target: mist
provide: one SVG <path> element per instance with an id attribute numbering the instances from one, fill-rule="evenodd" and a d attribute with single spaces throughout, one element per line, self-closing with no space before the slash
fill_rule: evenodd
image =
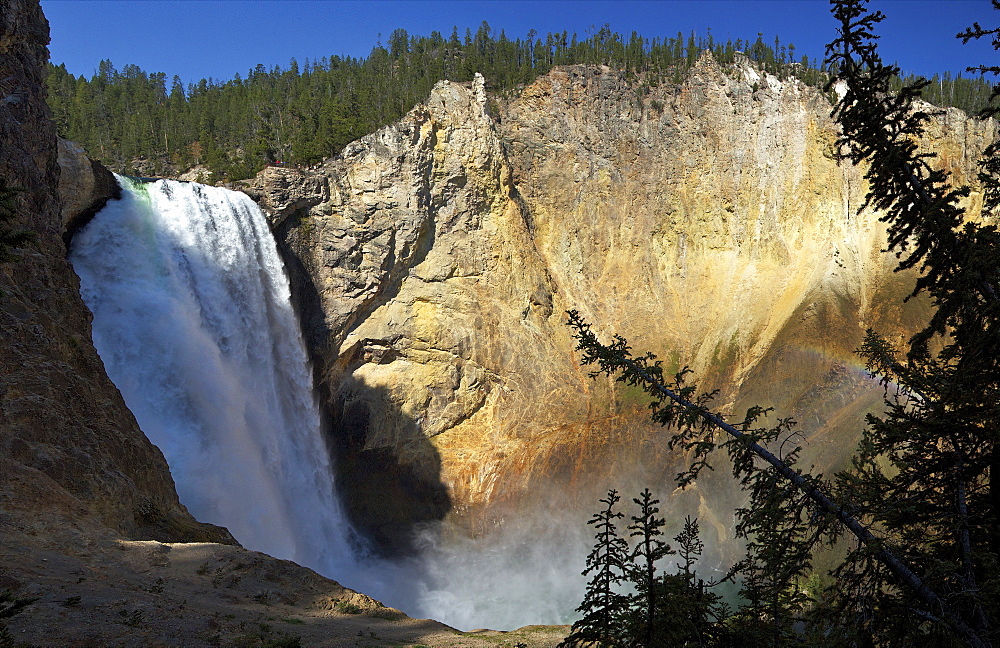
<path id="1" fill-rule="evenodd" d="M 123 199 L 111 202 L 75 237 L 70 259 L 81 281 L 81 294 L 94 316 L 93 339 L 110 375 L 147 436 L 164 452 L 182 501 L 198 519 L 226 526 L 243 546 L 295 561 L 415 617 L 432 618 L 462 630 L 509 630 L 528 625 L 572 624 L 585 591 L 584 562 L 593 545 L 593 529 L 587 524 L 605 490 L 591 482 L 582 494 L 552 483 L 522 508 L 475 537 L 452 521 L 430 523 L 416 529 L 415 555 L 393 560 L 377 557 L 341 510 L 300 329 L 290 302 L 287 275 L 260 209 L 243 194 L 195 184 L 166 181 L 144 184 L 121 178 Z M 622 491 L 620 535 L 626 536 L 632 498 L 639 493 L 643 472 L 639 468 L 606 487 Z M 660 504 L 669 529 L 681 527 L 683 502 Z"/>

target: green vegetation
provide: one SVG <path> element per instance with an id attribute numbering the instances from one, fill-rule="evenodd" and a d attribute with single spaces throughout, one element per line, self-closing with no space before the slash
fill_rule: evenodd
<path id="1" fill-rule="evenodd" d="M 348 601 L 337 601 L 334 605 L 334 609 L 339 612 L 346 614 L 359 614 L 363 612 L 363 609 L 358 605 Z"/>
<path id="2" fill-rule="evenodd" d="M 402 117 L 414 104 L 425 99 L 437 80 L 470 81 L 476 71 L 483 74 L 493 91 L 506 92 L 529 83 L 555 66 L 578 63 L 603 64 L 622 70 L 635 79 L 640 102 L 655 85 L 680 82 L 703 50 L 710 50 L 723 65 L 733 64 L 738 51 L 765 70 L 782 78 L 795 76 L 817 87 L 828 77 L 824 65 L 796 55 L 793 43 L 765 42 L 761 33 L 755 41 L 719 42 L 692 34 L 648 39 L 634 32 L 627 38 L 604 27 L 584 38 L 564 32 L 539 35 L 534 31 L 513 41 L 484 22 L 476 32 L 415 36 L 397 28 L 386 45 L 378 44 L 365 59 L 335 56 L 268 69 L 261 65 L 228 81 L 205 79 L 185 85 L 179 78 L 126 65 L 120 70 L 105 59 L 91 78 L 72 76 L 62 65 L 49 67 L 47 82 L 50 105 L 61 136 L 76 141 L 115 170 L 134 175 L 175 173 L 201 163 L 221 179 L 247 178 L 270 163 L 311 164 L 338 152 L 348 143 Z M 982 101 L 989 89 L 985 84 L 964 79 L 940 79 L 941 97 L 965 108 Z M 662 112 L 662 102 L 653 101 L 650 110 Z"/>
<path id="3" fill-rule="evenodd" d="M 588 522 L 597 529 L 594 549 L 588 557 L 584 575 L 592 575 L 585 597 L 578 610 L 583 615 L 560 645 L 567 648 L 578 646 L 696 646 L 722 645 L 728 634 L 723 621 L 728 615 L 728 608 L 703 580 L 697 577 L 694 566 L 703 551 L 697 520 L 686 518 L 682 532 L 673 538 L 680 548 L 675 551 L 662 538 L 665 519 L 658 516 L 658 502 L 647 488 L 633 502 L 639 511 L 631 516 L 628 528 L 631 545 L 618 535 L 615 521 L 624 517 L 615 507 L 621 497 L 612 489 L 601 502 L 605 506 Z M 659 572 L 658 567 L 663 559 L 675 555 L 681 557 L 675 573 Z"/>
<path id="4" fill-rule="evenodd" d="M 338 152 L 349 142 L 398 119 L 427 95 L 438 80 L 469 81 L 480 71 L 499 92 L 530 82 L 556 65 L 576 63 L 606 64 L 643 77 L 643 89 L 661 82 L 680 80 L 702 49 L 712 49 L 720 60 L 731 62 L 738 50 L 747 49 L 749 57 L 776 71 L 790 69 L 793 46 L 785 47 L 775 40 L 775 50 L 761 41 L 719 44 L 692 36 L 648 40 L 635 33 L 626 41 L 606 26 L 585 40 L 565 33 L 537 37 L 532 30 L 525 39 L 510 40 L 502 30 L 498 35 L 484 22 L 474 35 L 469 30 L 462 39 L 455 29 L 447 40 L 437 31 L 428 36 L 412 36 L 400 28 L 392 33 L 387 46 L 377 45 L 366 59 L 334 57 L 266 69 L 262 65 L 229 81 L 204 80 L 185 86 L 176 75 L 168 87 L 165 73 L 148 73 L 131 64 L 118 71 L 109 60 L 102 61 L 96 74 L 89 79 L 71 76 L 63 66 L 50 66 L 48 77 L 49 102 L 61 135 L 77 142 L 115 168 L 131 174 L 136 160 L 147 159 L 143 172 L 161 172 L 203 164 L 217 174 L 230 178 L 248 177 L 268 163 L 310 164 Z"/>
<path id="5" fill-rule="evenodd" d="M 851 468 L 829 479 L 798 468 L 795 421 L 780 418 L 762 427 L 770 412 L 752 407 L 741 422 L 730 425 L 708 407 L 716 394 L 699 394 L 682 369 L 670 382 L 652 354 L 636 357 L 621 336 L 603 345 L 575 311 L 568 314 L 584 363 L 598 366 L 595 372 L 644 389 L 652 399 L 653 420 L 676 428 L 669 447 L 685 452 L 692 463 L 677 479 L 682 487 L 694 482 L 719 448 L 726 450 L 748 503 L 736 511 L 736 535 L 746 540 L 747 556 L 729 572 L 741 582 L 742 607 L 721 622 L 723 643 L 691 638 L 686 645 L 799 646 L 992 646 L 997 641 L 1000 604 L 1000 485 L 992 484 L 992 474 L 1000 469 L 1000 271 L 1000 234 L 994 224 L 1000 202 L 1000 141 L 988 148 L 980 167 L 986 193 L 984 220 L 968 217 L 958 203 L 970 190 L 949 186 L 947 178 L 916 145 L 928 115 L 915 109 L 914 100 L 931 85 L 925 81 L 899 87 L 899 70 L 878 58 L 874 30 L 883 15 L 867 12 L 864 0 L 833 0 L 839 35 L 829 47 L 827 64 L 848 90 L 833 112 L 843 131 L 838 146 L 843 159 L 866 164 L 869 191 L 863 208 L 876 208 L 888 226 L 888 249 L 899 257 L 899 268 L 921 271 L 912 294 L 928 293 L 936 309 L 930 321 L 901 351 L 870 330 L 859 352 L 886 389 L 884 414 L 870 415 Z M 635 645 L 639 634 L 622 629 L 633 598 L 607 596 L 606 579 L 591 581 L 580 629 L 605 628 L 602 634 L 581 637 L 606 646 Z M 844 557 L 830 573 L 834 584 L 822 590 L 812 562 L 815 551 L 838 544 Z M 606 538 L 615 516 L 610 495 L 598 519 L 600 558 L 622 552 Z M 986 30 L 975 24 L 962 38 L 990 37 L 1000 50 L 1000 29 Z M 685 645 L 646 637 L 641 645 Z M 984 70 L 1000 75 L 1000 66 Z"/>

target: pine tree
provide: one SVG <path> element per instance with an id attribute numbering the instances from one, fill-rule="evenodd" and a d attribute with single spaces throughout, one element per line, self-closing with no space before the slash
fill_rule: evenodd
<path id="1" fill-rule="evenodd" d="M 900 260 L 897 269 L 919 268 L 920 274 L 912 294 L 928 293 L 936 308 L 928 325 L 911 338 L 903 356 L 875 331 L 869 331 L 861 350 L 871 372 L 880 376 L 887 389 L 886 414 L 870 417 L 853 470 L 842 477 L 842 491 L 851 493 L 860 513 L 882 529 L 907 563 L 921 566 L 932 589 L 949 593 L 950 610 L 958 615 L 945 626 L 931 621 L 940 617 L 940 610 L 914 605 L 908 594 L 888 586 L 884 572 L 861 550 L 853 552 L 839 573 L 876 613 L 875 640 L 900 642 L 930 635 L 945 641 L 956 628 L 970 645 L 989 645 L 997 624 L 998 586 L 1000 485 L 991 482 L 1000 466 L 998 419 L 1000 404 L 1000 241 L 996 227 L 971 221 L 960 204 L 970 189 L 950 186 L 946 173 L 930 165 L 933 155 L 917 151 L 917 142 L 930 115 L 914 108 L 913 101 L 928 82 L 921 80 L 891 93 L 891 80 L 899 75 L 897 67 L 884 64 L 878 55 L 874 28 L 883 17 L 880 12 L 868 13 L 863 0 L 837 0 L 833 13 L 840 23 L 839 37 L 829 46 L 827 62 L 840 70 L 834 80 L 846 93 L 833 112 L 844 132 L 839 142 L 848 160 L 868 163 L 869 192 L 864 205 L 880 210 L 889 228 L 889 248 Z M 996 145 L 987 152 L 986 169 L 996 157 Z"/>
<path id="2" fill-rule="evenodd" d="M 634 584 L 635 590 L 633 608 L 639 612 L 633 616 L 631 635 L 641 639 L 641 645 L 649 647 L 654 645 L 658 627 L 657 613 L 660 607 L 663 592 L 662 583 L 657 576 L 657 565 L 664 558 L 675 553 L 668 544 L 661 540 L 665 519 L 657 516 L 659 500 L 653 498 L 650 491 L 647 487 L 633 502 L 639 507 L 638 514 L 631 516 L 631 523 L 628 527 L 630 537 L 636 540 L 626 571 L 629 580 Z"/>
<path id="3" fill-rule="evenodd" d="M 904 593 L 912 608 L 923 605 L 937 613 L 933 616 L 943 627 L 975 648 L 991 645 L 928 581 L 897 555 L 898 549 L 858 518 L 850 504 L 837 503 L 830 494 L 832 487 L 819 476 L 810 475 L 794 465 L 799 447 L 780 458 L 766 448 L 770 445 L 781 447 L 791 436 L 793 422 L 784 418 L 773 427 L 753 427 L 767 411 L 753 407 L 742 422 L 733 426 L 707 407 L 715 393 L 698 394 L 696 387 L 685 382 L 686 369 L 676 375 L 672 383 L 665 382 L 661 363 L 651 354 L 633 358 L 627 341 L 619 336 L 605 346 L 576 311 L 569 311 L 569 325 L 574 328 L 582 365 L 594 364 L 599 368 L 590 374 L 615 376 L 615 380 L 639 387 L 652 397 L 652 420 L 676 428 L 668 446 L 685 451 L 691 457 L 691 466 L 677 477 L 681 487 L 691 484 L 708 464 L 710 456 L 719 446 L 727 452 L 733 465 L 733 473 L 750 497 L 748 505 L 738 510 L 738 534 L 749 539 L 747 559 L 733 571 L 744 574 L 744 593 L 751 601 L 741 617 L 752 633 L 753 645 L 781 645 L 795 632 L 792 623 L 806 602 L 797 590 L 799 580 L 809 571 L 812 552 L 819 542 L 831 542 L 845 532 L 855 536 L 860 550 L 884 577 L 884 582 Z M 728 437 L 720 444 L 715 443 L 714 430 L 721 429 Z"/>
<path id="4" fill-rule="evenodd" d="M 662 570 L 661 561 L 675 553 L 662 538 L 666 520 L 659 516 L 658 501 L 647 488 L 633 501 L 637 507 L 636 513 L 630 516 L 629 535 L 635 542 L 631 549 L 617 534 L 614 521 L 623 517 L 613 509 L 619 498 L 614 489 L 600 502 L 605 505 L 589 523 L 597 527 L 596 544 L 588 559 L 585 574 L 593 574 L 582 604 L 578 609 L 583 615 L 560 646 L 586 646 L 663 648 L 682 646 L 717 647 L 729 646 L 730 634 L 725 624 L 729 609 L 704 581 L 698 578 L 694 568 L 703 548 L 699 535 L 697 521 L 686 518 L 683 530 L 674 539 L 681 544 L 683 562 L 674 574 Z"/>
<path id="5" fill-rule="evenodd" d="M 587 522 L 596 529 L 594 548 L 587 558 L 583 575 L 592 575 L 587 587 L 584 599 L 577 610 L 582 613 L 582 618 L 573 624 L 571 632 L 559 646 L 570 647 L 585 645 L 611 647 L 623 645 L 625 616 L 628 608 L 628 597 L 617 590 L 625 575 L 628 547 L 626 542 L 618 535 L 616 522 L 625 516 L 614 509 L 621 497 L 613 488 L 600 502 L 606 506 Z"/>
<path id="6" fill-rule="evenodd" d="M 679 565 L 682 572 L 687 578 L 693 578 L 694 574 L 693 565 L 697 562 L 704 550 L 704 544 L 700 539 L 700 531 L 697 519 L 686 515 L 682 531 L 673 540 L 678 543 L 677 553 L 683 562 Z"/>

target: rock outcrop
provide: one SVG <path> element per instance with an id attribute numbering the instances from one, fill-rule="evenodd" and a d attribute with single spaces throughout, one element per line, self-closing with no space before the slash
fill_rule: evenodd
<path id="1" fill-rule="evenodd" d="M 79 296 L 79 282 L 65 258 L 63 214 L 77 209 L 60 200 L 57 136 L 45 103 L 43 72 L 47 58 L 48 28 L 38 3 L 30 0 L 1 0 L 0 5 L 0 165 L 0 177 L 18 189 L 18 219 L 10 227 L 34 233 L 36 242 L 14 252 L 14 261 L 0 265 L 0 326 L 5 334 L 0 349 L 0 498 L 4 515 L 34 515 L 41 509 L 57 509 L 73 520 L 90 515 L 126 537 L 165 540 L 214 539 L 233 542 L 226 530 L 197 523 L 178 501 L 170 474 L 161 453 L 146 439 L 108 377 L 91 342 L 90 315 Z M 84 211 L 92 201 L 95 181 L 77 190 L 90 192 L 79 208 Z M 77 191 L 64 186 L 66 197 Z"/>
<path id="2" fill-rule="evenodd" d="M 60 170 L 58 192 L 61 204 L 61 215 L 64 242 L 68 247 L 75 233 L 89 222 L 97 212 L 101 210 L 110 199 L 117 199 L 121 197 L 121 189 L 111 172 L 98 161 L 89 158 L 83 148 L 74 142 L 58 138 L 58 165 Z"/>
<path id="3" fill-rule="evenodd" d="M 872 212 L 856 213 L 866 191 L 862 170 L 836 163 L 829 100 L 817 90 L 762 74 L 744 61 L 725 72 L 706 54 L 683 84 L 642 89 L 614 70 L 581 66 L 554 69 L 508 101 L 488 101 L 480 78 L 470 86 L 443 82 L 400 122 L 349 145 L 341 156 L 314 170 L 268 169 L 248 189 L 270 213 L 293 275 L 294 291 L 324 394 L 349 509 L 362 527 L 393 549 L 407 522 L 451 517 L 479 531 L 559 489 L 566 502 L 637 481 L 668 484 L 679 462 L 666 451 L 664 432 L 647 423 L 644 399 L 635 390 L 589 378 L 574 352 L 563 311 L 575 307 L 605 335 L 624 334 L 636 349 L 654 351 L 669 367 L 692 366 L 700 383 L 723 390 L 719 405 L 735 412 L 750 404 L 772 405 L 802 421 L 811 460 L 825 469 L 838 465 L 853 447 L 866 411 L 878 406 L 881 396 L 853 355 L 867 326 L 902 340 L 925 320 L 929 307 L 919 299 L 902 304 L 914 278 L 892 272 L 895 260 L 881 252 L 885 231 Z M 974 181 L 974 160 L 996 133 L 993 122 L 977 122 L 952 109 L 935 118 L 925 142 L 960 182 Z M 708 481 L 687 497 L 711 519 L 712 499 L 731 499 Z M 969 207 L 975 212 L 982 197 L 974 190 Z M 728 536 L 727 524 L 717 523 L 718 536 Z"/>
<path id="4" fill-rule="evenodd" d="M 582 381 L 572 362 L 569 344 L 552 315 L 552 284 L 535 251 L 527 221 L 510 180 L 510 169 L 480 81 L 473 89 L 442 81 L 426 105 L 416 107 L 402 122 L 349 145 L 341 157 L 311 175 L 275 169 L 262 173 L 257 191 L 276 218 L 276 229 L 289 251 L 293 278 L 309 344 L 315 352 L 334 428 L 339 480 L 346 505 L 362 528 L 390 546 L 406 537 L 399 527 L 440 518 L 457 504 L 465 506 L 490 499 L 499 466 L 489 431 L 496 424 L 509 452 L 515 438 L 527 445 L 545 427 L 534 425 L 526 401 L 546 388 L 554 400 L 577 392 Z M 454 454 L 443 453 L 435 442 L 442 433 L 463 444 Z M 555 359 L 552 370 L 532 365 L 540 358 Z M 503 413 L 518 410 L 525 416 L 519 421 Z"/>

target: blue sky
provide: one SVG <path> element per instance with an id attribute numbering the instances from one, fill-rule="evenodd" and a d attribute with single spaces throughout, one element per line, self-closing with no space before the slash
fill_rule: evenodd
<path id="1" fill-rule="evenodd" d="M 92 76 L 100 60 L 108 58 L 119 68 L 131 62 L 148 71 L 180 76 L 186 84 L 209 76 L 221 81 L 246 72 L 257 64 L 286 66 L 293 56 L 300 61 L 334 55 L 366 56 L 380 38 L 386 42 L 390 33 L 399 26 L 414 34 L 428 35 L 434 29 L 448 36 L 455 25 L 463 36 L 467 27 L 475 31 L 483 20 L 512 39 L 523 38 L 531 28 L 542 34 L 566 30 L 585 37 L 592 28 L 608 23 L 613 30 L 628 35 L 634 30 L 649 38 L 695 32 L 702 36 L 710 29 L 716 40 L 755 39 L 758 32 L 796 46 L 797 52 L 819 59 L 835 28 L 827 0 L 515 0 L 511 1 L 431 0 L 41 0 L 52 31 L 51 55 L 53 63 L 65 63 L 71 73 Z M 989 0 L 874 0 L 870 6 L 888 16 L 881 26 L 883 59 L 898 62 L 905 70 L 927 75 L 943 70 L 960 71 L 969 65 L 1000 62 L 986 42 L 964 46 L 953 36 L 977 19 L 984 27 L 1000 23 L 1000 13 L 992 9 Z"/>

